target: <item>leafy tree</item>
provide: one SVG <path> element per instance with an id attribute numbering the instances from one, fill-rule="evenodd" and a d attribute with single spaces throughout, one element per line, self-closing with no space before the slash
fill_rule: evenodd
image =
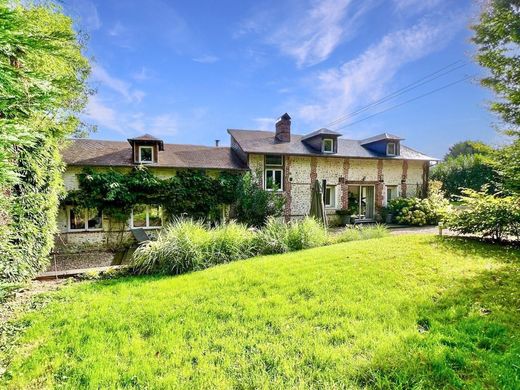
<path id="1" fill-rule="evenodd" d="M 450 147 L 448 153 L 445 155 L 444 160 L 451 158 L 457 157 L 460 155 L 466 155 L 479 154 L 488 155 L 494 152 L 492 147 L 480 141 L 474 141 L 468 140 L 456 143 Z"/>
<path id="2" fill-rule="evenodd" d="M 17 280 L 29 277 L 45 267 L 56 229 L 55 219 L 62 189 L 62 164 L 59 150 L 65 139 L 77 130 L 80 123 L 77 114 L 84 108 L 89 91 L 86 82 L 90 69 L 87 59 L 82 55 L 83 43 L 73 28 L 72 20 L 52 4 L 28 5 L 0 0 L 0 211 L 0 279 Z"/>
<path id="3" fill-rule="evenodd" d="M 495 166 L 502 189 L 505 193 L 512 194 L 520 194 L 520 139 L 516 139 L 513 143 L 497 151 L 495 159 L 496 161 Z"/>
<path id="4" fill-rule="evenodd" d="M 498 99 L 491 104 L 491 109 L 498 114 L 507 125 L 506 131 L 510 134 L 520 135 L 520 58 L 518 54 L 520 49 L 520 5 L 518 0 L 490 0 L 484 4 L 479 23 L 473 26 L 475 33 L 473 40 L 478 48 L 476 59 L 481 66 L 489 69 L 490 75 L 482 79 L 481 83 L 495 92 Z"/>
<path id="5" fill-rule="evenodd" d="M 495 172 L 493 160 L 490 157 L 479 154 L 465 155 L 461 154 L 456 157 L 449 158 L 433 167 L 431 173 L 431 179 L 442 182 L 442 191 L 449 197 L 461 195 L 462 188 L 468 188 L 476 190 L 480 190 L 486 184 L 489 191 L 497 191 L 497 176 Z"/>
<path id="6" fill-rule="evenodd" d="M 282 215 L 283 208 L 285 203 L 285 199 L 282 195 L 263 190 L 256 179 L 257 175 L 255 176 L 248 172 L 244 176 L 238 188 L 238 192 L 236 208 L 236 216 L 238 221 L 251 226 L 260 227 L 265 225 L 269 217 L 276 217 Z"/>

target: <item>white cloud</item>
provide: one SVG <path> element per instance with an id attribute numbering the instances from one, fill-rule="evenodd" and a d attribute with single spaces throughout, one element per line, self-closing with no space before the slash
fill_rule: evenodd
<path id="1" fill-rule="evenodd" d="M 97 7 L 92 1 L 88 0 L 73 0 L 70 5 L 70 9 L 75 17 L 75 19 L 79 22 L 80 28 L 85 30 L 90 31 L 98 30 L 102 24 L 98 14 Z"/>
<path id="2" fill-rule="evenodd" d="M 141 70 L 132 74 L 132 78 L 135 80 L 140 81 L 145 81 L 150 79 L 151 77 L 151 75 L 149 69 L 142 67 Z"/>
<path id="3" fill-rule="evenodd" d="M 360 55 L 337 68 L 333 68 L 317 73 L 310 83 L 318 86 L 313 88 L 313 96 L 317 96 L 317 102 L 300 106 L 299 115 L 309 122 L 324 125 L 348 111 L 381 97 L 385 92 L 388 85 L 400 69 L 407 64 L 430 54 L 446 45 L 456 29 L 452 18 L 442 23 L 438 21 L 422 21 L 407 29 L 395 31 L 386 35 L 376 44 L 369 47 Z"/>
<path id="4" fill-rule="evenodd" d="M 272 130 L 276 121 L 276 119 L 265 117 L 261 117 L 257 118 L 254 118 L 253 120 L 258 128 L 258 129 L 263 130 Z"/>
<path id="5" fill-rule="evenodd" d="M 106 128 L 117 131 L 118 133 L 126 134 L 120 124 L 120 119 L 117 115 L 115 110 L 107 106 L 95 95 L 90 97 L 87 106 L 85 110 L 85 116 L 89 119 L 95 122 L 100 126 Z"/>
<path id="6" fill-rule="evenodd" d="M 141 102 L 145 95 L 145 92 L 135 89 L 133 89 L 129 83 L 125 81 L 113 76 L 109 74 L 107 70 L 98 64 L 94 64 L 92 67 L 92 78 L 100 83 L 116 92 L 125 98 L 128 102 Z"/>
<path id="7" fill-rule="evenodd" d="M 444 0 L 393 0 L 394 6 L 397 11 L 404 11 L 411 12 L 415 13 L 434 8 L 444 2 Z"/>
<path id="8" fill-rule="evenodd" d="M 108 34 L 113 37 L 117 37 L 119 36 L 126 31 L 126 29 L 122 24 L 122 23 L 118 21 L 108 30 Z"/>
<path id="9" fill-rule="evenodd" d="M 155 135 L 169 136 L 177 134 L 179 127 L 179 119 L 177 115 L 171 114 L 163 114 L 151 118 L 147 131 L 148 132 Z"/>
<path id="10" fill-rule="evenodd" d="M 192 60 L 199 63 L 210 64 L 219 61 L 219 58 L 213 55 L 204 55 L 202 56 L 193 58 Z"/>
<path id="11" fill-rule="evenodd" d="M 374 1 L 355 2 L 351 0 L 314 0 L 309 4 L 299 8 L 291 7 L 286 11 L 278 9 L 270 12 L 266 10 L 257 11 L 253 17 L 243 21 L 233 36 L 237 37 L 250 33 L 262 34 L 265 42 L 278 48 L 282 54 L 293 57 L 299 67 L 315 65 L 327 59 L 339 44 L 351 36 L 355 31 L 356 24 L 360 16 L 366 12 L 372 5 Z"/>

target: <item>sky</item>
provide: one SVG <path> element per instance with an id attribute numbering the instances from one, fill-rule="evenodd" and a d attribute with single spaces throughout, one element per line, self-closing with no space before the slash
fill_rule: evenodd
<path id="1" fill-rule="evenodd" d="M 476 21 L 478 7 L 473 0 L 307 0 L 240 1 L 94 0 L 63 0 L 64 10 L 75 19 L 76 29 L 88 35 L 85 54 L 92 62 L 91 87 L 97 92 L 90 97 L 83 119 L 98 128 L 90 138 L 120 140 L 148 133 L 171 143 L 213 145 L 216 138 L 224 145 L 229 144 L 228 128 L 273 130 L 275 120 L 285 112 L 292 116 L 292 133 L 305 134 L 322 127 L 338 131 L 346 138 L 363 139 L 385 131 L 406 138 L 405 144 L 440 159 L 454 142 L 476 138 L 496 145 L 504 142 L 493 127 L 497 120 L 487 109 L 492 94 L 478 84 L 478 79 L 486 73 L 471 60 L 475 52 L 469 26 Z"/>

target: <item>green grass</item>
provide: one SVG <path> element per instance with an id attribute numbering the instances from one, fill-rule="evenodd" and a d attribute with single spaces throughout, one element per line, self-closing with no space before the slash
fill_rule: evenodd
<path id="1" fill-rule="evenodd" d="M 27 325 L 0 387 L 15 388 L 261 388 L 520 388 L 520 292 L 519 251 L 474 242 L 423 235 L 404 235 L 342 244 L 236 262 L 177 277 L 136 277 L 74 284 L 55 294 L 51 303 L 42 310 L 26 314 L 21 320 Z"/>

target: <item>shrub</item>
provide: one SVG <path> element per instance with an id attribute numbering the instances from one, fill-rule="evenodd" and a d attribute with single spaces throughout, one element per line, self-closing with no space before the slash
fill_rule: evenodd
<path id="1" fill-rule="evenodd" d="M 396 198 L 389 202 L 388 211 L 393 214 L 393 220 L 399 224 L 414 225 L 421 226 L 431 224 L 435 224 L 445 219 L 449 211 L 449 202 L 445 199 L 436 182 L 432 182 L 429 190 L 428 198 L 422 199 L 414 197 L 406 198 Z"/>
<path id="2" fill-rule="evenodd" d="M 236 216 L 237 220 L 250 226 L 259 227 L 264 226 L 269 217 L 276 217 L 282 215 L 285 202 L 285 198 L 280 194 L 273 192 L 263 190 L 260 186 L 258 181 L 252 174 L 248 172 L 244 176 L 239 185 L 236 204 Z M 260 172 L 256 177 L 261 176 Z"/>
<path id="3" fill-rule="evenodd" d="M 270 217 L 264 227 L 256 232 L 254 242 L 255 240 L 255 247 L 259 254 L 273 254 L 284 253 L 289 250 L 287 243 L 288 229 L 288 225 L 282 221 L 275 219 L 277 218 Z"/>
<path id="4" fill-rule="evenodd" d="M 448 219 L 448 225 L 450 229 L 463 234 L 477 234 L 483 237 L 490 237 L 495 240 L 499 241 L 508 236 L 514 236 L 517 241 L 520 237 L 520 198 L 516 196 L 501 197 L 488 194 L 484 191 L 477 191 L 469 189 L 465 189 L 461 198 L 463 206 Z"/>
<path id="5" fill-rule="evenodd" d="M 316 247 L 324 245 L 327 241 L 327 232 L 321 223 L 310 217 L 306 217 L 300 221 L 295 221 L 289 224 L 287 236 L 287 246 L 291 252 L 292 251 Z"/>
<path id="6" fill-rule="evenodd" d="M 331 237 L 330 242 L 331 244 L 335 243 L 339 243 L 352 241 L 363 240 L 374 238 L 380 238 L 388 236 L 388 231 L 386 227 L 382 225 L 368 226 L 364 226 L 360 225 L 362 226 L 348 227 L 339 233 Z"/>

